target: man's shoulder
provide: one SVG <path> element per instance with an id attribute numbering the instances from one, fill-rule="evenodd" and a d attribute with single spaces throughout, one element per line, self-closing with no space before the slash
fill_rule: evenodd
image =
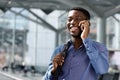
<path id="1" fill-rule="evenodd" d="M 59 45 L 55 48 L 61 50 L 64 46 L 64 44 L 60 44 L 62 45 Z"/>
<path id="2" fill-rule="evenodd" d="M 61 52 L 64 46 L 64 44 L 62 44 L 60 45 L 55 48 L 55 53 L 57 53 Z"/>
<path id="3" fill-rule="evenodd" d="M 104 46 L 106 45 L 102 43 L 94 40 L 90 38 L 86 38 L 84 41 L 84 43 L 92 43 L 94 45 L 100 46 Z"/>
<path id="4" fill-rule="evenodd" d="M 93 43 L 99 46 L 105 46 L 105 44 L 97 41 L 93 41 Z"/>
<path id="5" fill-rule="evenodd" d="M 54 51 L 51 58 L 52 60 L 53 57 L 61 52 L 64 46 L 64 44 L 57 46 Z"/>
<path id="6" fill-rule="evenodd" d="M 94 45 L 101 50 L 107 50 L 107 48 L 105 44 L 100 42 L 94 41 L 93 40 Z"/>

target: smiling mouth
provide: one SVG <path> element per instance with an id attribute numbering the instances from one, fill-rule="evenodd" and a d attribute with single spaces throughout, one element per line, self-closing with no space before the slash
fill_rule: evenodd
<path id="1" fill-rule="evenodd" d="M 71 27 L 70 29 L 71 31 L 75 31 L 79 29 L 78 27 Z"/>

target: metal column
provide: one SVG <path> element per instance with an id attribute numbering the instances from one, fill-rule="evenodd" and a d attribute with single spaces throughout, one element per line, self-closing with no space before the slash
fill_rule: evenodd
<path id="1" fill-rule="evenodd" d="M 102 43 L 105 44 L 106 44 L 106 18 L 104 18 L 98 17 L 97 24 L 97 41 Z"/>
<path id="2" fill-rule="evenodd" d="M 120 20 L 118 23 L 116 20 L 115 29 L 115 39 L 114 44 L 116 49 L 119 49 L 120 47 Z"/>

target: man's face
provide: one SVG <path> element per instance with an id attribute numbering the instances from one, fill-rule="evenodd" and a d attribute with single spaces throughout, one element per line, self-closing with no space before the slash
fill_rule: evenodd
<path id="1" fill-rule="evenodd" d="M 80 36 L 82 32 L 79 25 L 80 21 L 81 21 L 86 19 L 85 15 L 81 12 L 76 10 L 71 10 L 70 12 L 69 10 L 67 22 L 67 27 L 69 31 L 71 36 L 76 37 L 80 37 Z"/>

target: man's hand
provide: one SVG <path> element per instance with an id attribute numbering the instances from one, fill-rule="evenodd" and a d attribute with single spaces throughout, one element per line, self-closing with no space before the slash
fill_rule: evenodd
<path id="1" fill-rule="evenodd" d="M 90 24 L 89 20 L 84 20 L 79 23 L 80 28 L 82 31 L 81 36 L 80 36 L 82 39 L 83 40 L 88 37 L 90 30 Z"/>
<path id="2" fill-rule="evenodd" d="M 58 66 L 62 66 L 62 65 L 64 61 L 64 58 L 60 53 L 56 55 L 53 59 L 53 63 L 52 74 L 54 74 Z"/>

